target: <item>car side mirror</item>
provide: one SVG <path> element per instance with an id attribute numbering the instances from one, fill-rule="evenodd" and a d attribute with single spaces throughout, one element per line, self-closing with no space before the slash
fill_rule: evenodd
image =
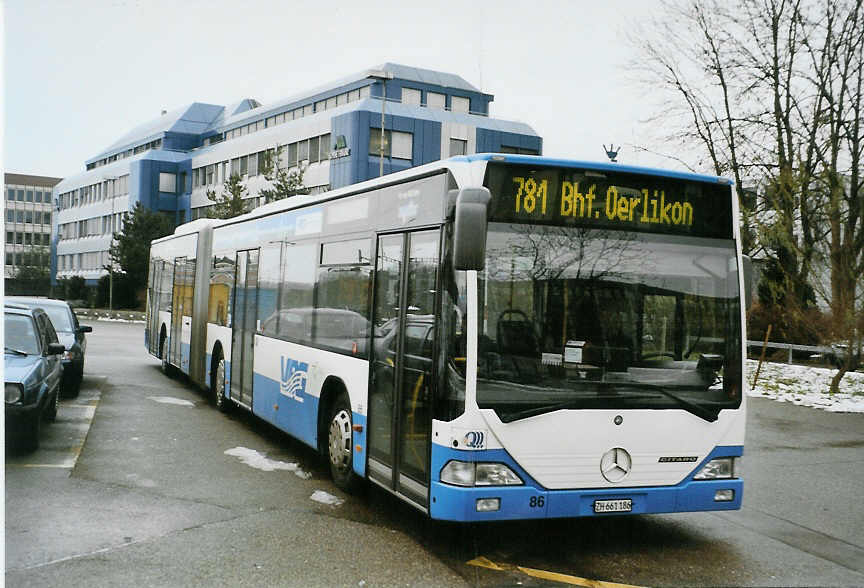
<path id="1" fill-rule="evenodd" d="M 47 348 L 47 355 L 61 355 L 66 351 L 65 346 L 61 343 L 50 343 Z"/>
<path id="2" fill-rule="evenodd" d="M 77 332 L 80 333 L 91 333 L 93 330 L 92 326 L 86 325 L 82 325 L 78 327 Z"/>

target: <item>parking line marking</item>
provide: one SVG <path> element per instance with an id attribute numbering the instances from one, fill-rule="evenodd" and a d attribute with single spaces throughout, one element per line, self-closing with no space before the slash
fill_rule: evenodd
<path id="1" fill-rule="evenodd" d="M 555 581 L 567 584 L 585 587 L 586 588 L 639 588 L 633 585 L 587 579 L 575 576 L 542 570 L 535 569 L 511 564 L 493 562 L 485 557 L 481 556 L 467 562 L 467 564 L 494 570 L 499 571 L 519 571 L 527 575 L 541 579 Z"/>

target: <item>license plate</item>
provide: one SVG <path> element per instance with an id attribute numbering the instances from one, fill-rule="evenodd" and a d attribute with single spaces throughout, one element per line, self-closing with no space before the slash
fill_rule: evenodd
<path id="1" fill-rule="evenodd" d="M 596 500 L 593 504 L 594 513 L 623 512 L 632 512 L 632 499 L 614 499 L 612 500 Z"/>

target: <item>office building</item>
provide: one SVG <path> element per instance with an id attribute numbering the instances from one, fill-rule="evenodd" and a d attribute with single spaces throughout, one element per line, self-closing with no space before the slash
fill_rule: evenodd
<path id="1" fill-rule="evenodd" d="M 4 178 L 6 199 L 5 208 L 5 252 L 4 279 L 15 278 L 22 267 L 48 268 L 53 208 L 52 203 L 52 188 L 60 182 L 61 178 L 10 173 L 6 173 Z"/>
<path id="2" fill-rule="evenodd" d="M 52 246 L 53 275 L 58 278 L 81 275 L 91 284 L 105 274 L 112 232 L 122 230 L 123 219 L 137 203 L 172 216 L 177 224 L 205 216 L 212 203 L 207 192 L 221 193 L 225 180 L 233 174 L 241 175 L 253 207 L 264 203 L 258 191 L 269 186 L 261 170 L 265 153 L 279 151 L 283 168 L 302 167 L 305 186 L 314 194 L 455 155 L 488 152 L 542 153 L 542 140 L 527 124 L 491 118 L 488 110 L 493 98 L 456 75 L 389 63 L 267 105 L 250 98 L 225 106 L 196 102 L 162 115 L 130 131 L 101 153 L 87 160 L 83 173 L 64 179 L 55 189 L 57 237 Z"/>

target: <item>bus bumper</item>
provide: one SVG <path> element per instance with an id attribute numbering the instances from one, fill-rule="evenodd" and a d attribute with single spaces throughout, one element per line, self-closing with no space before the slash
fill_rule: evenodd
<path id="1" fill-rule="evenodd" d="M 504 520 L 604 516 L 728 510 L 741 509 L 743 480 L 739 478 L 715 480 L 692 480 L 692 473 L 676 486 L 632 487 L 574 490 L 549 490 L 542 488 L 520 471 L 520 475 L 526 483 L 520 486 L 457 487 L 436 480 L 430 487 L 430 516 L 434 519 L 463 522 L 474 522 Z M 628 501 L 630 510 L 610 512 L 596 512 L 595 507 L 596 501 Z M 741 455 L 741 447 L 717 447 L 703 462 L 719 457 Z"/>

